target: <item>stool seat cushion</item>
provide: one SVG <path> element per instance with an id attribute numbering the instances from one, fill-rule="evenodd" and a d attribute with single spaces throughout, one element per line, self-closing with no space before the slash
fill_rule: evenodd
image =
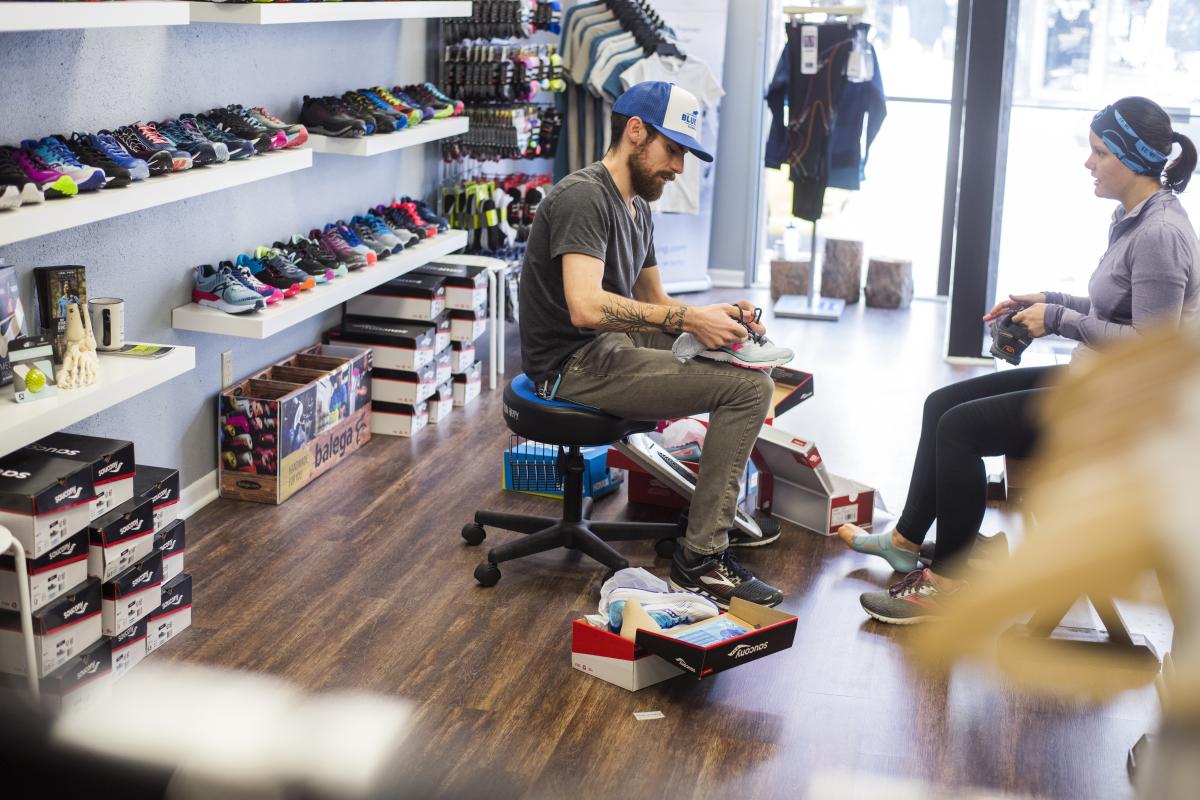
<path id="1" fill-rule="evenodd" d="M 533 381 L 524 374 L 520 374 L 504 390 L 504 416 L 506 424 L 513 432 L 532 440 L 552 445 L 583 446 L 610 444 L 632 433 L 651 431 L 657 426 L 653 421 L 630 420 L 614 416 L 593 408 L 560 400 L 546 400 L 538 396 Z"/>

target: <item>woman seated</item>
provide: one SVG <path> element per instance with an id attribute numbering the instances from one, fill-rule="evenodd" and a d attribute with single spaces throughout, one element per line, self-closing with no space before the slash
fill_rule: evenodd
<path id="1" fill-rule="evenodd" d="M 1034 338 L 1054 333 L 1077 341 L 1082 348 L 1099 348 L 1111 340 L 1131 336 L 1146 325 L 1184 321 L 1200 312 L 1200 241 L 1176 194 L 1183 191 L 1197 165 L 1197 149 L 1187 137 L 1172 130 L 1170 116 L 1153 101 L 1130 96 L 1098 112 L 1090 125 L 1090 154 L 1086 162 L 1099 197 L 1120 201 L 1112 217 L 1108 248 L 1090 279 L 1087 298 L 1053 292 L 1013 295 L 996 305 L 983 319 L 990 322 L 1018 310 L 1013 320 L 1025 326 Z M 920 437 L 905 507 L 893 530 L 873 535 L 853 525 L 842 526 L 838 535 L 854 550 L 879 556 L 906 577 L 885 591 L 863 593 L 861 603 L 868 615 L 886 623 L 913 624 L 935 616 L 946 597 L 964 589 L 963 570 L 985 511 L 986 491 L 984 456 L 1026 457 L 1037 441 L 1033 404 L 1060 367 L 1012 369 L 960 382 L 932 392 L 925 403 Z M 919 569 L 919 547 L 936 519 L 936 544 L 931 567 Z M 1180 154 L 1167 165 L 1174 144 L 1180 145 Z"/>

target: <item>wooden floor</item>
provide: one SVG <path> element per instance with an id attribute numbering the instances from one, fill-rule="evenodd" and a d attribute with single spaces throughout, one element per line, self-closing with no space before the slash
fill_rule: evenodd
<path id="1" fill-rule="evenodd" d="M 508 436 L 500 415 L 499 392 L 485 392 L 478 402 L 411 440 L 378 437 L 356 456 L 279 508 L 218 500 L 189 521 L 188 569 L 195 581 L 195 627 L 155 656 L 280 675 L 307 689 L 357 688 L 410 699 L 418 711 L 402 769 L 444 795 L 531 798 L 804 797 L 815 775 L 834 772 L 923 779 L 953 789 L 969 786 L 1049 798 L 1131 797 L 1124 765 L 1127 748 L 1156 723 L 1157 705 L 1150 689 L 1128 694 L 1098 709 L 1020 695 L 977 667 L 961 665 L 947 677 L 922 673 L 905 659 L 906 630 L 867 621 L 857 595 L 895 580 L 881 561 L 847 551 L 838 541 L 789 528 L 775 545 L 745 553 L 744 563 L 788 593 L 783 607 L 801 619 L 793 649 L 699 683 L 684 677 L 632 694 L 569 668 L 569 622 L 595 608 L 602 569 L 572 553 L 553 553 L 506 564 L 498 587 L 478 588 L 470 573 L 485 551 L 463 545 L 458 530 L 476 507 L 553 514 L 553 501 L 500 491 L 500 454 Z M 775 338 L 800 353 L 794 365 L 816 373 L 816 396 L 778 424 L 816 440 L 832 470 L 877 486 L 894 512 L 902 506 L 922 401 L 928 390 L 971 373 L 951 371 L 940 359 L 945 305 L 920 301 L 907 313 L 852 308 L 838 324 L 788 320 L 771 327 Z M 646 543 L 619 546 L 632 562 L 665 576 L 667 566 Z M 595 516 L 655 518 L 655 513 L 626 507 L 623 495 L 600 501 Z M 631 712 L 660 709 L 666 719 L 638 723 Z M 1006 525 L 1003 517 L 988 517 L 993 530 Z M 509 364 L 520 365 L 513 336 Z M 1146 632 L 1162 646 L 1164 633 Z"/>

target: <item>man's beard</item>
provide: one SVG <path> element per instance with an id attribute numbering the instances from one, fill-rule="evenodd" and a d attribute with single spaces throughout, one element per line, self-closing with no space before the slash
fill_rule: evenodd
<path id="1" fill-rule="evenodd" d="M 628 165 L 630 172 L 632 187 L 635 193 L 647 202 L 657 201 L 663 193 L 667 181 L 674 179 L 675 175 L 674 171 L 653 172 L 647 165 L 648 158 L 646 152 L 649 142 L 645 142 L 628 157 Z"/>

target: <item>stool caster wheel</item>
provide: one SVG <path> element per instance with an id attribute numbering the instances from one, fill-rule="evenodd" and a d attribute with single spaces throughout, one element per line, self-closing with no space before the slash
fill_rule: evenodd
<path id="1" fill-rule="evenodd" d="M 464 525 L 461 531 L 462 537 L 468 545 L 476 546 L 482 543 L 486 536 L 484 528 L 477 523 L 472 522 Z"/>
<path id="2" fill-rule="evenodd" d="M 476 567 L 474 571 L 474 576 L 478 583 L 483 586 L 488 587 L 494 586 L 500 580 L 501 574 L 499 568 L 487 560 Z"/>
<path id="3" fill-rule="evenodd" d="M 676 539 L 672 538 L 664 538 L 656 541 L 654 547 L 656 554 L 662 558 L 671 558 L 676 550 L 678 545 Z"/>

